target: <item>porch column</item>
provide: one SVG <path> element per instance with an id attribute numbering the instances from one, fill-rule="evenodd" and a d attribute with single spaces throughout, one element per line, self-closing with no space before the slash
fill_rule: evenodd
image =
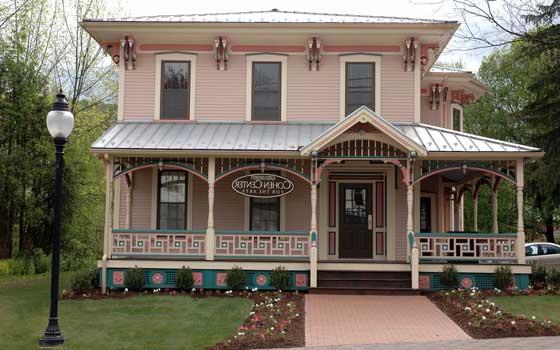
<path id="1" fill-rule="evenodd" d="M 478 197 L 473 191 L 472 197 L 472 201 L 473 219 L 473 231 L 478 231 Z"/>
<path id="2" fill-rule="evenodd" d="M 524 246 L 525 242 L 524 223 L 523 213 L 524 207 L 524 196 L 523 192 L 524 184 L 524 161 L 525 160 L 521 159 L 517 161 L 516 165 L 517 193 L 517 211 L 518 215 L 517 226 L 517 241 L 516 243 L 518 264 L 525 264 L 525 250 Z"/>
<path id="3" fill-rule="evenodd" d="M 407 244 L 410 250 L 410 255 L 409 255 L 411 270 L 411 285 L 412 289 L 419 289 L 419 260 L 418 249 L 416 244 L 416 240 L 414 239 L 411 246 Z M 414 237 L 413 213 L 414 195 L 414 187 L 412 184 L 408 184 L 407 187 L 407 236 L 411 236 Z"/>
<path id="4" fill-rule="evenodd" d="M 104 233 L 102 265 L 102 278 L 101 282 L 102 292 L 105 295 L 107 286 L 107 260 L 110 259 L 111 255 L 112 223 L 112 193 L 113 189 L 112 168 L 112 159 L 108 155 L 104 155 L 105 177 L 106 184 L 105 191 L 105 210 Z"/>
<path id="5" fill-rule="evenodd" d="M 206 235 L 205 244 L 206 256 L 206 260 L 214 260 L 215 244 L 214 212 L 214 201 L 215 193 L 214 189 L 215 185 L 215 158 L 211 156 L 208 160 L 208 218 Z"/>
<path id="6" fill-rule="evenodd" d="M 493 233 L 497 233 L 499 232 L 498 221 L 498 212 L 497 191 L 497 181 L 498 181 L 494 175 L 492 178 L 491 206 L 492 210 L 492 231 Z"/>
<path id="7" fill-rule="evenodd" d="M 310 242 L 311 244 L 309 256 L 310 260 L 310 288 L 317 288 L 317 214 L 316 210 L 317 196 L 317 184 L 313 183 L 311 186 L 311 211 L 310 234 Z"/>
<path id="8" fill-rule="evenodd" d="M 455 189 L 453 186 L 451 189 L 450 197 L 450 201 L 449 220 L 449 228 L 450 232 L 455 230 Z"/>

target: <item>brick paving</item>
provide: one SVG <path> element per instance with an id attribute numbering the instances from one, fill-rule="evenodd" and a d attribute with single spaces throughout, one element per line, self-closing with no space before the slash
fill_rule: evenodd
<path id="1" fill-rule="evenodd" d="M 360 344 L 417 342 L 430 342 L 446 340 L 465 340 L 472 339 L 466 333 L 424 296 L 326 295 L 317 295 L 311 294 L 305 296 L 305 318 L 306 346 L 318 346 Z"/>
<path id="2" fill-rule="evenodd" d="M 533 337 L 529 338 L 507 338 L 495 339 L 473 340 L 456 340 L 433 342 L 399 343 L 385 344 L 353 345 L 322 346 L 307 348 L 294 348 L 290 350 L 482 350 L 496 350 L 500 349 L 509 350 L 555 350 L 560 348 L 560 337 Z"/>

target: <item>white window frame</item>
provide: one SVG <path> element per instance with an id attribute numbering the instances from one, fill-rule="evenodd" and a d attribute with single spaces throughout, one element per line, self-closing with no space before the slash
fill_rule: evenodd
<path id="1" fill-rule="evenodd" d="M 161 70 L 162 61 L 186 61 L 190 62 L 189 75 L 190 73 L 189 96 L 189 117 L 188 121 L 192 121 L 195 120 L 195 99 L 196 93 L 195 89 L 196 85 L 196 62 L 197 54 L 176 52 L 177 53 L 156 53 L 155 56 L 155 96 L 154 119 L 159 121 L 161 118 Z M 180 120 L 172 120 L 175 121 L 182 121 Z"/>
<path id="2" fill-rule="evenodd" d="M 374 85 L 374 96 L 375 100 L 374 112 L 379 115 L 381 110 L 381 62 L 382 58 L 380 55 L 368 54 L 350 54 L 348 55 L 343 55 L 339 56 L 340 66 L 340 110 L 340 119 L 344 119 L 346 116 L 345 112 L 346 106 L 346 63 L 354 62 L 355 63 L 374 63 L 375 70 Z"/>
<path id="3" fill-rule="evenodd" d="M 288 56 L 280 54 L 252 54 L 246 56 L 246 116 L 245 121 L 253 121 L 252 118 L 252 70 L 253 63 L 264 62 L 281 62 L 281 117 L 280 122 L 287 122 L 287 70 Z M 268 122 L 266 121 L 254 121 L 257 122 Z M 268 121 L 272 123 L 276 121 Z"/>
<path id="4" fill-rule="evenodd" d="M 449 121 L 450 119 L 449 129 L 452 129 L 453 131 L 453 113 L 455 109 L 459 110 L 460 112 L 460 130 L 457 131 L 463 132 L 463 106 L 462 106 L 459 104 L 455 103 L 451 103 L 450 108 L 450 112 Z"/>

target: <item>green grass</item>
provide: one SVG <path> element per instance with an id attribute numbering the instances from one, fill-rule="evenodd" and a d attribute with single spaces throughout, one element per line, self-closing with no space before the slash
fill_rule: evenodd
<path id="1" fill-rule="evenodd" d="M 60 301 L 59 306 L 60 326 L 66 341 L 62 349 L 113 349 L 202 349 L 207 346 L 223 341 L 234 333 L 237 326 L 243 323 L 251 309 L 252 301 L 239 298 L 209 298 L 195 299 L 184 296 L 164 296 L 144 295 L 120 300 L 115 299 L 72 301 L 68 300 Z M 47 323 L 49 308 L 49 277 L 44 275 L 36 277 L 4 278 L 0 281 L 0 349 L 37 349 L 38 340 L 43 333 Z M 61 281 L 61 290 L 68 287 L 70 275 L 64 274 Z"/>
<path id="2" fill-rule="evenodd" d="M 529 318 L 534 316 L 539 320 L 550 320 L 560 325 L 560 296 L 556 295 L 547 295 L 545 296 L 503 296 L 490 298 L 490 301 L 493 302 L 503 310 L 511 313 L 515 315 L 524 315 Z"/>

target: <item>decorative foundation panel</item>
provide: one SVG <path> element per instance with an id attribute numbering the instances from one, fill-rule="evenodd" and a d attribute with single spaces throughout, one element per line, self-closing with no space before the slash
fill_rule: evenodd
<path id="1" fill-rule="evenodd" d="M 495 279 L 494 274 L 486 273 L 458 273 L 458 284 L 452 287 L 455 288 L 469 288 L 476 287 L 480 289 L 491 289 L 495 288 Z M 425 290 L 435 290 L 446 289 L 446 287 L 441 284 L 441 277 L 440 273 L 421 273 L 419 277 L 419 288 Z M 514 274 L 514 286 L 521 290 L 528 288 L 529 284 L 529 274 Z"/>

